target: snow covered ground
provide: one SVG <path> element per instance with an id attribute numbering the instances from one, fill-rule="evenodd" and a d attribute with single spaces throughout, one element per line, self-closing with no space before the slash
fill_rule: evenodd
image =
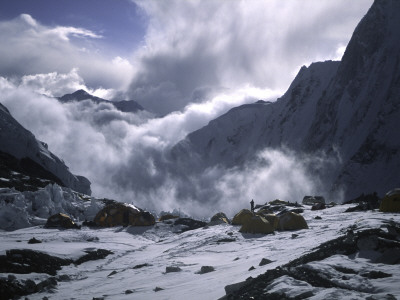
<path id="1" fill-rule="evenodd" d="M 343 235 L 350 226 L 355 230 L 380 227 L 387 225 L 389 221 L 400 222 L 400 214 L 384 214 L 376 211 L 344 213 L 348 205 L 338 206 L 324 210 L 312 212 L 308 207 L 303 214 L 309 225 L 309 229 L 296 231 L 287 231 L 266 235 L 243 234 L 238 232 L 240 226 L 218 225 L 179 233 L 173 232 L 180 229 L 167 223 L 158 223 L 153 227 L 121 227 L 101 229 L 93 229 L 84 227 L 80 230 L 68 230 L 46 229 L 41 226 L 31 227 L 10 232 L 0 232 L 0 256 L 10 249 L 30 249 L 42 251 L 52 255 L 76 259 L 84 254 L 84 250 L 103 249 L 111 250 L 112 254 L 103 259 L 91 261 L 78 265 L 71 264 L 62 268 L 57 275 L 68 275 L 69 280 L 59 281 L 55 289 L 46 292 L 29 295 L 29 299 L 42 299 L 45 295 L 50 299 L 90 299 L 97 297 L 108 299 L 217 299 L 225 295 L 224 286 L 245 280 L 250 276 L 254 277 L 276 267 L 287 263 L 301 256 L 322 243 Z M 312 291 L 313 295 L 312 299 L 364 299 L 375 294 L 374 299 L 382 299 L 387 293 L 400 298 L 400 270 L 397 265 L 378 263 L 372 263 L 373 251 L 365 251 L 352 256 L 335 255 L 321 261 L 308 263 L 308 268 L 315 268 L 342 284 L 344 288 L 317 288 L 284 276 L 274 281 L 269 288 L 273 290 L 283 290 L 294 297 L 302 291 Z M 358 272 L 376 270 L 393 276 L 379 279 L 370 279 L 354 274 L 345 274 L 348 278 L 338 276 L 338 271 L 331 266 L 342 266 Z M 51 275 L 34 273 L 32 274 L 13 274 L 19 279 L 31 279 L 38 283 Z M 202 266 L 212 266 L 215 270 L 208 273 L 198 274 Z M 180 272 L 166 272 L 166 267 L 180 267 Z M 33 237 L 43 242 L 38 244 L 26 243 Z M 258 265 L 263 258 L 273 261 L 263 266 Z M 9 273 L 2 273 L 0 277 L 7 277 Z M 314 219 L 318 215 L 323 219 Z M 253 266 L 255 270 L 248 270 Z"/>

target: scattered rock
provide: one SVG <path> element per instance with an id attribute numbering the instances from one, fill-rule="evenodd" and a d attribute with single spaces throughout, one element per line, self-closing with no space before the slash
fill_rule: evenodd
<path id="1" fill-rule="evenodd" d="M 108 277 L 112 276 L 118 273 L 114 270 L 115 271 L 113 271 L 108 275 L 106 276 Z"/>
<path id="2" fill-rule="evenodd" d="M 164 290 L 164 288 L 158 287 L 157 287 L 152 291 L 156 292 Z"/>
<path id="3" fill-rule="evenodd" d="M 326 207 L 325 203 L 316 203 L 316 204 L 312 206 L 311 210 L 321 210 L 326 209 Z"/>
<path id="4" fill-rule="evenodd" d="M 38 284 L 37 283 L 37 288 L 38 292 L 41 292 L 51 290 L 55 288 L 56 288 L 57 284 L 57 280 L 53 277 L 49 277 L 49 278 L 43 281 Z"/>
<path id="5" fill-rule="evenodd" d="M 166 214 L 161 216 L 160 215 L 159 221 L 162 222 L 169 220 L 176 219 L 180 217 L 175 215 L 170 214 Z"/>
<path id="6" fill-rule="evenodd" d="M 299 235 L 297 234 L 292 234 L 291 237 L 293 239 L 297 238 Z"/>
<path id="7" fill-rule="evenodd" d="M 114 253 L 113 252 L 105 249 L 98 249 L 96 250 L 88 250 L 84 252 L 88 253 L 77 259 L 74 263 L 75 265 L 79 265 L 88 261 L 94 260 L 103 259 L 109 255 Z"/>
<path id="8" fill-rule="evenodd" d="M 82 225 L 88 227 L 93 228 L 100 227 L 93 221 L 88 221 L 86 220 L 82 222 Z"/>
<path id="9" fill-rule="evenodd" d="M 313 219 L 320 220 L 323 218 L 321 216 L 317 216 Z"/>
<path id="10" fill-rule="evenodd" d="M 300 214 L 304 212 L 304 209 L 302 208 L 294 208 L 296 209 L 291 209 L 288 211 L 295 213 Z"/>
<path id="11" fill-rule="evenodd" d="M 380 271 L 370 271 L 365 273 L 359 274 L 363 277 L 370 279 L 378 279 L 383 278 L 392 277 L 392 274 L 385 273 Z"/>
<path id="12" fill-rule="evenodd" d="M 225 286 L 225 291 L 227 295 L 231 294 L 237 291 L 246 284 L 246 281 L 241 281 L 243 282 L 240 282 L 232 284 Z"/>
<path id="13" fill-rule="evenodd" d="M 380 199 L 377 193 L 372 193 L 366 195 L 362 194 L 356 198 L 343 202 L 343 204 L 360 204 L 364 203 L 366 207 L 366 210 L 371 209 L 375 209 L 379 208 L 379 203 Z"/>
<path id="14" fill-rule="evenodd" d="M 149 264 L 145 263 L 143 264 L 136 265 L 131 269 L 139 269 L 145 267 L 152 266 Z"/>
<path id="15" fill-rule="evenodd" d="M 14 249 L 6 251 L 6 255 L 0 255 L 0 273 L 15 273 L 19 274 L 40 273 L 46 273 L 50 275 L 56 275 L 56 272 L 61 269 L 61 266 L 68 265 L 74 262 L 70 259 L 65 259 L 54 256 L 49 255 L 42 252 L 28 249 Z"/>
<path id="16" fill-rule="evenodd" d="M 250 271 L 257 269 L 253 266 L 252 266 L 247 270 Z"/>
<path id="17" fill-rule="evenodd" d="M 325 204 L 325 200 L 324 197 L 320 196 L 305 196 L 303 199 L 302 204 L 309 205 L 315 205 L 319 203 L 321 203 Z"/>
<path id="18" fill-rule="evenodd" d="M 275 200 L 269 202 L 268 204 L 271 205 L 287 205 L 289 202 L 284 201 L 279 199 L 275 199 Z"/>
<path id="19" fill-rule="evenodd" d="M 271 263 L 274 262 L 266 258 L 262 258 L 262 259 L 259 264 L 259 266 L 263 266 Z"/>
<path id="20" fill-rule="evenodd" d="M 34 237 L 32 238 L 28 241 L 28 244 L 36 244 L 41 243 L 43 242 L 39 240 Z"/>
<path id="21" fill-rule="evenodd" d="M 167 267 L 166 268 L 165 274 L 166 273 L 178 272 L 182 271 L 180 267 L 174 266 L 169 266 Z"/>
<path id="22" fill-rule="evenodd" d="M 221 243 L 234 242 L 237 240 L 234 238 L 223 238 L 216 241 L 217 244 Z"/>
<path id="23" fill-rule="evenodd" d="M 57 281 L 62 282 L 66 282 L 71 281 L 71 279 L 69 275 L 63 274 L 64 275 L 59 275 L 56 277 Z"/>
<path id="24" fill-rule="evenodd" d="M 126 294 L 130 294 L 134 293 L 134 291 L 129 289 L 124 292 Z"/>
<path id="25" fill-rule="evenodd" d="M 211 266 L 202 266 L 199 272 L 196 273 L 199 274 L 203 274 L 215 271 L 215 268 Z"/>
<path id="26" fill-rule="evenodd" d="M 185 225 L 185 228 L 182 229 L 182 233 L 183 232 L 200 228 L 206 226 L 206 222 L 201 221 L 192 219 L 190 218 L 178 218 L 174 223 L 174 225 Z"/>

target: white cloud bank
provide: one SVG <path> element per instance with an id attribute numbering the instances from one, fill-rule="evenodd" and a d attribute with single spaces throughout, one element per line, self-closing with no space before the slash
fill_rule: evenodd
<path id="1" fill-rule="evenodd" d="M 108 104 L 95 104 L 89 101 L 77 103 L 60 104 L 57 100 L 37 94 L 25 85 L 16 85 L 4 78 L 0 78 L 0 91 L 2 95 L 2 103 L 11 110 L 12 115 L 35 134 L 37 138 L 47 142 L 50 150 L 66 161 L 72 172 L 86 176 L 93 182 L 92 189 L 97 196 L 115 198 L 122 201 L 132 202 L 140 206 L 161 211 L 180 207 L 191 215 L 206 216 L 212 211 L 222 209 L 229 213 L 240 206 L 246 205 L 247 200 L 250 196 L 260 203 L 279 197 L 295 199 L 312 190 L 313 185 L 304 173 L 302 165 L 291 156 L 279 151 L 267 151 L 261 154 L 261 164 L 250 166 L 244 170 L 227 170 L 220 168 L 212 168 L 194 176 L 186 177 L 192 170 L 186 174 L 177 174 L 168 158 L 168 151 L 188 133 L 202 126 L 223 113 L 233 105 L 253 102 L 261 98 L 272 100 L 278 95 L 269 90 L 245 89 L 237 91 L 226 91 L 202 103 L 188 105 L 182 112 L 176 112 L 161 118 L 152 118 L 147 113 L 131 114 L 118 111 Z M 264 190 L 267 182 L 269 187 L 268 191 Z"/>
<path id="2" fill-rule="evenodd" d="M 128 60 L 118 57 L 110 57 L 98 50 L 92 40 L 101 39 L 100 35 L 83 28 L 67 27 L 58 26 L 50 27 L 41 24 L 30 15 L 23 14 L 14 19 L 0 22 L 0 38 L 2 42 L 0 46 L 0 76 L 17 79 L 26 76 L 34 76 L 38 74 L 49 74 L 53 77 L 55 73 L 65 74 L 74 70 L 85 82 L 92 89 L 99 88 L 121 90 L 126 88 L 131 79 L 132 67 Z M 51 88 L 43 84 L 42 88 L 47 90 Z"/>

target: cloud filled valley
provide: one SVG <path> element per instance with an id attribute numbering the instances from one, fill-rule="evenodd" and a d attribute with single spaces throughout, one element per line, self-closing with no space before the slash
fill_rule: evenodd
<path id="1" fill-rule="evenodd" d="M 292 157 L 279 151 L 267 151 L 260 154 L 260 164 L 247 167 L 243 170 L 235 169 L 229 170 L 217 166 L 198 174 L 193 170 L 177 172 L 174 162 L 170 160 L 170 149 L 187 134 L 205 125 L 212 119 L 226 112 L 230 107 L 254 102 L 261 98 L 272 100 L 278 95 L 270 90 L 251 89 L 221 94 L 203 103 L 189 105 L 181 112 L 175 112 L 161 118 L 156 118 L 149 112 L 124 113 L 107 104 L 97 104 L 91 101 L 74 102 L 62 104 L 53 98 L 40 95 L 25 86 L 16 86 L 2 77 L 1 86 L 3 103 L 20 123 L 34 133 L 38 139 L 46 142 L 52 152 L 63 159 L 74 173 L 86 176 L 92 181 L 92 189 L 96 196 L 114 198 L 123 201 L 132 202 L 148 209 L 161 210 L 169 210 L 180 207 L 184 210 L 199 216 L 208 214 L 209 210 L 222 208 L 226 205 L 235 203 L 239 206 L 252 197 L 263 202 L 270 200 L 266 195 L 265 182 L 268 182 L 269 197 L 289 197 L 294 199 L 312 190 L 312 183 L 303 172 L 302 165 Z M 238 189 L 245 181 L 246 185 Z"/>
<path id="2" fill-rule="evenodd" d="M 274 102 L 288 87 L 290 82 L 303 64 L 322 59 L 339 59 L 356 23 L 368 7 L 368 0 L 363 4 L 346 4 L 346 14 L 342 13 L 343 0 L 335 4 L 311 1 L 306 4 L 283 5 L 278 1 L 267 2 L 256 1 L 250 7 L 245 1 L 217 3 L 213 1 L 191 2 L 170 1 L 166 4 L 154 1 L 134 1 L 148 28 L 141 44 L 129 57 L 121 57 L 98 47 L 97 41 L 107 40 L 106 34 L 76 26 L 57 26 L 44 24 L 27 14 L 0 23 L 2 38 L 10 47 L 0 49 L 3 68 L 0 76 L 1 101 L 18 121 L 38 138 L 48 144 L 50 150 L 65 161 L 73 173 L 83 175 L 90 179 L 94 195 L 134 203 L 147 209 L 159 211 L 180 208 L 195 216 L 205 216 L 216 210 L 234 211 L 254 198 L 258 204 L 277 198 L 298 202 L 306 194 L 325 193 L 327 189 L 322 180 L 309 170 L 318 163 L 332 164 L 322 153 L 312 158 L 282 147 L 256 148 L 253 160 L 234 166 L 227 166 L 223 164 L 205 165 L 195 155 L 188 160 L 181 161 L 171 150 L 190 133 L 201 128 L 233 108 L 261 100 Z M 142 104 L 146 110 L 132 114 L 121 112 L 109 104 L 84 101 L 60 104 L 54 97 L 84 89 L 93 95 L 112 100 L 132 99 Z M 19 61 L 30 61 L 26 66 Z"/>

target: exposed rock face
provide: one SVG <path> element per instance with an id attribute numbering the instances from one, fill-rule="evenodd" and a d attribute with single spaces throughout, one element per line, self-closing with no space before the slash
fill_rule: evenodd
<path id="1" fill-rule="evenodd" d="M 25 169 L 34 170 L 32 164 L 36 164 L 48 172 L 44 175 L 48 178 L 50 173 L 54 175 L 51 179 L 58 183 L 61 183 L 65 186 L 82 193 L 90 195 L 91 193 L 89 180 L 84 177 L 73 175 L 63 161 L 48 150 L 46 144 L 37 140 L 33 134 L 27 130 L 14 119 L 6 108 L 0 104 L 0 151 L 8 154 L 15 158 L 19 163 L 20 165 L 24 165 L 25 160 Z"/>

